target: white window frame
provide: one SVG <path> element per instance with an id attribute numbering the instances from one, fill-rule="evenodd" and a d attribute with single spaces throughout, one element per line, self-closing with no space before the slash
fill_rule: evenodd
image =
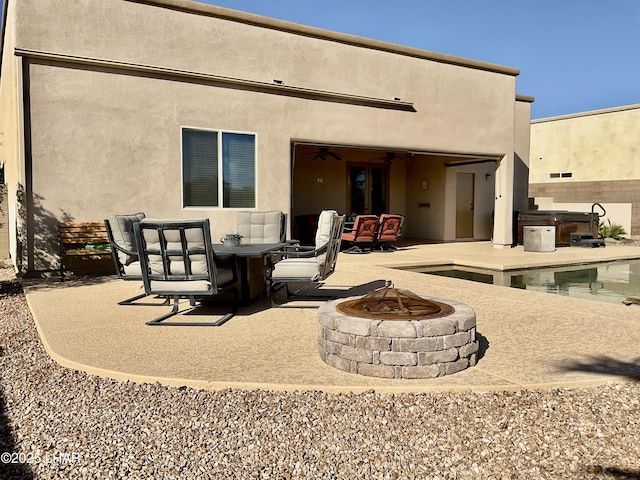
<path id="1" fill-rule="evenodd" d="M 180 201 L 182 210 L 209 210 L 213 209 L 220 210 L 256 210 L 258 203 L 258 157 L 257 153 L 258 145 L 258 135 L 254 132 L 206 128 L 184 125 L 180 127 L 180 157 L 181 161 L 180 196 Z M 215 206 L 189 206 L 184 204 L 184 148 L 183 141 L 184 137 L 183 132 L 186 130 L 191 130 L 209 132 L 218 134 L 218 149 L 217 153 L 218 157 L 218 201 L 219 205 Z M 224 201 L 224 189 L 223 166 L 222 134 L 233 134 L 250 135 L 254 137 L 254 203 L 254 207 L 226 207 L 223 205 Z"/>

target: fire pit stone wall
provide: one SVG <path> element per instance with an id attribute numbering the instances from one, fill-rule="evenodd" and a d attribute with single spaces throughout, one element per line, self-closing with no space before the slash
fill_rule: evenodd
<path id="1" fill-rule="evenodd" d="M 430 300 L 444 302 L 454 307 L 454 313 L 444 317 L 419 320 L 382 320 L 348 316 L 336 310 L 336 305 L 345 299 L 330 301 L 320 307 L 318 320 L 319 330 L 318 338 L 320 355 L 324 362 L 343 371 L 368 376 L 396 379 L 409 379 L 432 378 L 456 373 L 476 364 L 478 348 L 476 337 L 476 319 L 474 311 L 468 306 L 460 302 L 423 297 Z"/>

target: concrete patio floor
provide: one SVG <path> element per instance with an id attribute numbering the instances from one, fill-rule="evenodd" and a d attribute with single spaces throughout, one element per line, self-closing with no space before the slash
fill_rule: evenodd
<path id="1" fill-rule="evenodd" d="M 317 349 L 317 309 L 290 305 L 285 308 L 271 308 L 268 299 L 260 299 L 220 327 L 149 327 L 144 323 L 170 309 L 165 306 L 119 306 L 117 302 L 141 292 L 141 285 L 111 277 L 80 277 L 62 282 L 55 280 L 23 280 L 27 300 L 43 342 L 49 354 L 61 365 L 114 379 L 211 389 L 237 388 L 279 390 L 319 390 L 329 392 L 413 392 L 459 390 L 511 390 L 594 385 L 640 377 L 640 307 L 580 299 L 428 275 L 392 267 L 455 264 L 500 270 L 640 258 L 640 247 L 614 246 L 603 248 L 561 248 L 549 253 L 524 252 L 522 246 L 497 250 L 489 241 L 424 245 L 408 245 L 395 252 L 339 256 L 336 272 L 327 281 L 328 286 L 355 286 L 378 280 L 392 280 L 395 286 L 420 294 L 465 302 L 476 312 L 481 351 L 477 365 L 450 376 L 421 380 L 397 380 L 366 377 L 337 370 L 321 361 Z M 189 319 L 211 320 L 211 307 L 202 307 L 189 314 Z"/>

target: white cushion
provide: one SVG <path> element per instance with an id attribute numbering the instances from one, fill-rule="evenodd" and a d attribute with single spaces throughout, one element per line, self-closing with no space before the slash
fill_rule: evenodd
<path id="1" fill-rule="evenodd" d="M 237 215 L 237 232 L 243 236 L 241 240 L 241 244 L 272 243 L 279 243 L 281 240 L 281 233 L 283 228 L 284 214 L 280 211 L 253 212 L 243 211 L 239 211 Z"/>
<path id="2" fill-rule="evenodd" d="M 196 294 L 200 293 L 205 294 L 209 293 L 211 290 L 211 285 L 207 280 L 187 281 L 163 281 L 151 280 L 150 283 L 151 293 L 174 292 L 188 292 Z"/>
<path id="3" fill-rule="evenodd" d="M 311 258 L 298 258 L 284 259 L 276 264 L 272 273 L 272 278 L 274 281 L 291 279 L 307 280 L 312 281 L 317 279 L 320 273 L 319 265 L 315 257 Z"/>
<path id="4" fill-rule="evenodd" d="M 198 227 L 194 228 L 185 228 L 185 232 L 188 248 L 204 248 L 204 239 L 202 229 Z M 189 255 L 191 274 L 207 274 L 207 269 L 206 256 L 204 255 Z M 163 230 L 167 244 L 167 250 L 182 250 L 181 242 L 179 230 Z M 169 256 L 169 273 L 178 275 L 185 273 L 185 267 L 182 255 Z M 160 249 L 159 237 L 155 230 L 145 229 L 144 235 L 147 245 L 147 249 L 151 251 Z M 152 274 L 163 274 L 163 267 L 162 258 L 158 255 L 149 254 L 149 267 Z"/>
<path id="5" fill-rule="evenodd" d="M 337 211 L 333 210 L 325 210 L 321 212 L 318 221 L 318 225 L 315 238 L 315 248 L 318 249 L 325 245 L 329 241 L 331 234 L 331 229 L 333 218 L 338 215 Z"/>
<path id="6" fill-rule="evenodd" d="M 109 218 L 109 224 L 111 228 L 111 232 L 115 243 L 124 249 L 135 253 L 137 249 L 133 233 L 133 224 L 142 220 L 145 218 L 145 214 L 141 212 L 138 213 L 125 215 L 115 215 Z M 128 265 L 132 262 L 137 260 L 137 256 L 128 255 L 120 251 L 117 251 L 118 257 L 120 261 L 123 265 Z"/>
<path id="7" fill-rule="evenodd" d="M 211 292 L 211 285 L 208 280 L 188 280 L 184 281 L 160 280 L 150 280 L 151 292 L 169 291 L 188 292 L 199 292 L 205 294 Z M 216 283 L 219 285 L 224 285 L 233 281 L 233 273 L 231 269 L 223 268 L 218 268 L 216 271 Z"/>
<path id="8" fill-rule="evenodd" d="M 124 274 L 127 276 L 140 276 L 142 275 L 140 263 L 138 260 L 127 265 L 123 265 Z"/>

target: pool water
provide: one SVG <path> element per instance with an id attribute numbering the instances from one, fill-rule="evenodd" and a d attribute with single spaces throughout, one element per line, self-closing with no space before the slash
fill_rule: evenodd
<path id="1" fill-rule="evenodd" d="M 614 303 L 621 303 L 631 296 L 640 297 L 640 261 L 631 261 L 615 262 L 596 264 L 510 271 L 496 271 L 462 267 L 427 267 L 414 270 L 427 274 L 450 277 L 477 282 L 511 287 L 516 288 Z"/>

